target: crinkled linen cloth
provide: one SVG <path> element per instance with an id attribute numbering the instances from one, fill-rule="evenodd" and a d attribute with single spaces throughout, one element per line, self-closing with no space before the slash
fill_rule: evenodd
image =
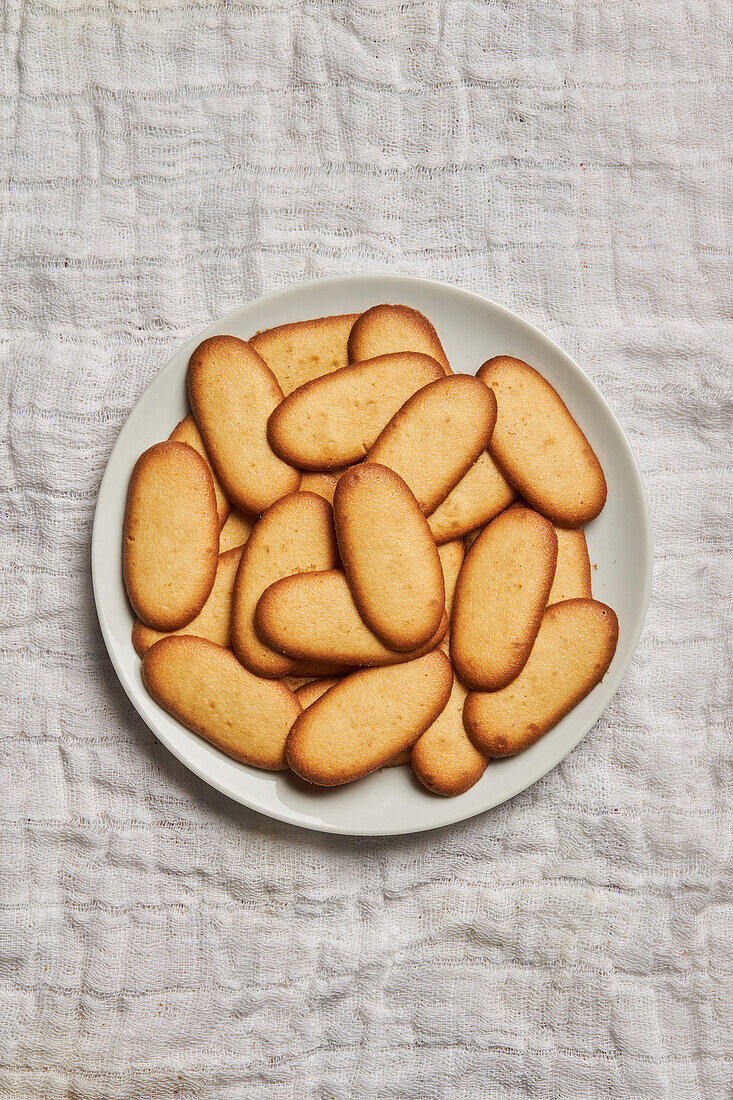
<path id="1" fill-rule="evenodd" d="M 4 53 L 0 68 L 2 240 L 0 261 L 2 636 L 0 719 L 0 1096 L 17 1098 L 240 1100 L 564 1098 L 729 1098 L 733 1095 L 731 911 L 731 762 L 727 584 L 730 578 L 731 315 L 731 33 L 729 0 L 512 0 L 201 3 L 8 0 L 0 17 Z M 96 623 L 89 574 L 90 535 L 97 488 L 116 436 L 139 395 L 174 351 L 213 319 L 262 293 L 320 274 L 379 270 L 430 276 L 489 295 L 535 323 L 578 359 L 603 392 L 630 438 L 650 498 L 656 551 L 652 602 L 640 646 L 617 697 L 585 741 L 545 779 L 496 811 L 439 832 L 391 840 L 334 838 L 281 825 L 228 801 L 182 768 L 136 716 L 116 680 Z"/>

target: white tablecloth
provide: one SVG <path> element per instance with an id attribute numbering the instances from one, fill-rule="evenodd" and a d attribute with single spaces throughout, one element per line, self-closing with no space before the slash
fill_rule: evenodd
<path id="1" fill-rule="evenodd" d="M 7 0 L 0 22 L 5 49 L 0 78 L 3 235 L 0 261 L 2 577 L 0 928 L 0 1096 L 17 1098 L 241 1100 L 564 1098 L 731 1097 L 732 1055 L 730 680 L 725 648 L 730 570 L 731 288 L 731 56 L 728 0 L 547 0 L 203 3 Z M 630 437 L 651 500 L 656 550 L 653 600 L 639 651 L 612 706 L 582 745 L 541 783 L 492 813 L 434 834 L 391 840 L 334 839 L 277 824 L 226 800 L 182 769 L 137 718 L 117 683 L 97 627 L 90 586 L 89 542 L 96 491 L 115 437 L 139 394 L 175 349 L 220 314 L 264 292 L 319 274 L 378 270 L 428 275 L 484 293 L 532 320 L 574 355 L 600 386 Z"/>

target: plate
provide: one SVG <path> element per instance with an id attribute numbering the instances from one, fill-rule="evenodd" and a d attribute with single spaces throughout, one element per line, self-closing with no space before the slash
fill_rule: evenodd
<path id="1" fill-rule="evenodd" d="M 296 285 L 242 306 L 205 329 L 166 364 L 133 408 L 111 453 L 99 491 L 92 538 L 93 589 L 102 633 L 114 668 L 133 705 L 156 736 L 188 768 L 229 797 L 268 816 L 310 829 L 349 835 L 396 835 L 428 830 L 458 822 L 495 807 L 536 782 L 568 754 L 596 722 L 618 688 L 635 651 L 647 609 L 651 581 L 652 545 L 648 507 L 638 468 L 622 430 L 597 388 L 567 354 L 529 323 L 496 304 L 473 293 L 431 281 L 390 275 L 356 275 L 323 279 Z M 607 477 L 608 497 L 603 513 L 586 528 L 595 597 L 610 604 L 619 616 L 620 636 L 614 659 L 602 683 L 541 740 L 518 756 L 490 763 L 483 778 L 467 793 L 447 800 L 431 794 L 417 783 L 409 766 L 385 769 L 343 788 L 314 789 L 289 773 L 267 773 L 234 761 L 180 725 L 147 696 L 130 636 L 133 620 L 122 580 L 122 529 L 128 480 L 140 452 L 166 436 L 186 413 L 185 376 L 190 353 L 203 339 L 222 333 L 247 339 L 257 331 L 283 323 L 331 314 L 358 312 L 380 302 L 403 303 L 419 309 L 435 324 L 454 371 L 474 374 L 483 361 L 499 353 L 514 355 L 533 365 L 554 385 L 594 447 Z"/>

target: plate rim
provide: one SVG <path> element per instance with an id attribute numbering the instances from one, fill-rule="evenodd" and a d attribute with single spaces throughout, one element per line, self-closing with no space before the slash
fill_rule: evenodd
<path id="1" fill-rule="evenodd" d="M 200 779 L 233 801 L 267 817 L 304 830 L 351 837 L 386 837 L 412 835 L 444 828 L 469 820 L 497 808 L 540 781 L 574 750 L 592 729 L 620 686 L 636 653 L 648 610 L 653 576 L 653 536 L 648 498 L 635 455 L 615 412 L 593 380 L 566 350 L 530 321 L 485 295 L 439 280 L 388 272 L 371 271 L 327 276 L 297 281 L 244 302 L 213 321 L 173 353 L 138 395 L 128 412 L 107 458 L 97 492 L 90 545 L 92 588 L 96 612 L 105 647 L 116 675 L 127 697 L 146 726 L 174 757 Z M 466 812 L 457 806 L 455 813 L 438 823 L 418 823 L 390 829 L 361 829 L 339 826 L 317 819 L 305 822 L 296 818 L 293 811 L 266 808 L 199 767 L 166 734 L 155 728 L 138 703 L 136 685 L 129 681 L 119 659 L 104 605 L 102 567 L 100 504 L 112 481 L 113 460 L 121 447 L 124 427 L 140 401 L 179 355 L 188 354 L 203 340 L 217 333 L 246 306 L 271 303 L 300 289 L 359 282 L 369 279 L 384 280 L 403 285 L 429 286 L 490 307 L 506 318 L 527 328 L 556 351 L 600 397 L 629 463 L 636 491 L 641 503 L 644 522 L 641 534 L 644 550 L 641 604 L 630 634 L 628 659 L 610 683 L 597 685 L 601 690 L 589 720 L 577 738 L 528 779 L 524 777 L 496 802 Z M 443 799 L 449 806 L 453 800 Z"/>

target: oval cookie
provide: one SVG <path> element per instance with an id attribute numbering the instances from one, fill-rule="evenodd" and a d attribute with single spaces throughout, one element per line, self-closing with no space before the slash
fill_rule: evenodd
<path id="1" fill-rule="evenodd" d="M 242 550 L 241 546 L 234 549 L 219 555 L 215 580 L 210 594 L 200 613 L 189 623 L 174 633 L 178 635 L 191 635 L 205 638 L 225 648 L 230 646 L 230 628 L 233 587 Z M 143 624 L 140 620 L 136 620 L 132 632 L 132 642 L 137 653 L 140 657 L 154 644 L 167 634 L 156 631 Z"/>
<path id="2" fill-rule="evenodd" d="M 335 786 L 359 779 L 385 764 L 402 751 L 410 747 L 435 720 L 447 702 L 452 685 L 452 672 L 449 661 L 439 649 L 418 659 L 388 668 L 361 670 L 346 677 L 307 708 L 294 724 L 287 741 L 286 753 L 291 769 L 309 782 L 326 786 Z"/>
<path id="3" fill-rule="evenodd" d="M 451 369 L 440 340 L 434 327 L 423 314 L 413 308 L 403 305 L 380 304 L 369 309 L 356 320 L 351 330 L 348 343 L 349 361 L 353 363 L 394 352 L 417 352 L 429 355 L 441 365 L 445 374 L 451 374 Z"/>
<path id="4" fill-rule="evenodd" d="M 242 511 L 258 515 L 265 511 L 275 500 L 299 488 L 300 474 L 274 454 L 267 440 L 267 423 L 269 416 L 282 399 L 282 392 L 273 374 L 260 357 L 247 343 L 232 336 L 217 336 L 206 340 L 197 347 L 190 359 L 187 381 L 189 401 L 210 460 L 229 499 Z"/>
<path id="5" fill-rule="evenodd" d="M 313 677 L 297 676 L 284 676 L 279 681 L 287 685 L 292 691 L 297 693 L 298 688 L 310 683 L 316 678 Z"/>
<path id="6" fill-rule="evenodd" d="M 591 598 L 591 568 L 585 534 L 582 529 L 569 529 L 554 527 L 558 543 L 556 571 L 548 599 L 548 604 L 556 603 L 578 598 Z"/>
<path id="7" fill-rule="evenodd" d="M 432 534 L 415 498 L 403 480 L 387 467 L 371 463 L 356 466 L 340 477 L 334 497 L 334 519 L 341 560 L 356 605 L 365 623 L 390 649 L 403 651 L 415 650 L 436 633 L 445 609 L 445 593 L 441 564 Z"/>
<path id="8" fill-rule="evenodd" d="M 262 358 L 273 373 L 285 395 L 312 379 L 348 365 L 347 346 L 349 335 L 358 314 L 347 314 L 289 323 L 262 331 L 250 338 L 249 343 Z"/>
<path id="9" fill-rule="evenodd" d="M 474 377 L 466 375 L 453 375 L 428 384 L 407 401 L 384 429 L 369 452 L 366 460 L 387 466 L 399 474 L 413 492 L 424 513 L 429 514 L 434 511 L 488 446 L 496 415 L 496 405 L 490 390 Z"/>
<path id="10" fill-rule="evenodd" d="M 456 587 L 451 630 L 450 655 L 457 674 L 466 685 L 477 690 L 495 691 L 503 687 L 519 674 L 529 655 L 541 621 L 554 576 L 557 554 L 557 541 L 553 525 L 537 513 L 523 507 L 512 507 L 488 524 L 466 556 Z"/>
<path id="11" fill-rule="evenodd" d="M 237 509 L 232 509 L 229 514 L 220 532 L 219 550 L 220 554 L 234 548 L 241 547 L 246 543 L 254 527 L 255 519 L 246 516 Z"/>
<path id="12" fill-rule="evenodd" d="M 498 356 L 483 364 L 477 374 L 495 394 L 498 412 L 490 450 L 503 474 L 532 507 L 558 525 L 577 528 L 596 517 L 603 508 L 606 497 L 606 482 L 599 462 L 588 441 L 554 388 L 535 370 L 523 361 L 507 356 Z"/>
<path id="13" fill-rule="evenodd" d="M 429 517 L 428 522 L 437 544 L 441 544 L 462 536 L 484 525 L 510 505 L 516 497 L 516 492 L 503 476 L 488 451 L 484 451 L 443 501 Z"/>
<path id="14" fill-rule="evenodd" d="M 296 672 L 296 662 L 275 652 L 262 642 L 255 628 L 255 609 L 262 593 L 275 581 L 293 574 L 335 567 L 338 560 L 331 505 L 315 494 L 297 492 L 278 500 L 259 520 L 245 546 L 235 582 L 231 627 L 232 647 L 242 663 L 256 675 L 275 678 Z"/>
<path id="15" fill-rule="evenodd" d="M 192 447 L 199 453 L 206 463 L 212 478 L 213 483 L 220 526 L 224 524 L 231 509 L 231 505 L 225 494 L 206 453 L 203 440 L 193 417 L 189 413 L 175 428 L 168 438 L 173 441 L 186 443 Z"/>
<path id="16" fill-rule="evenodd" d="M 437 548 L 443 574 L 445 595 L 445 607 L 449 620 L 452 616 L 452 612 L 455 589 L 460 570 L 465 557 L 465 549 L 463 541 L 459 539 L 444 544 Z"/>
<path id="17" fill-rule="evenodd" d="M 296 689 L 295 693 L 303 709 L 307 708 L 333 686 L 339 682 L 339 678 L 326 678 L 322 679 L 315 679 L 302 685 Z"/>
<path id="18" fill-rule="evenodd" d="M 348 366 L 307 383 L 286 397 L 270 416 L 268 427 L 268 439 L 274 451 L 285 461 L 304 470 L 333 470 L 356 463 L 363 458 L 391 418 L 416 391 L 445 374 L 442 367 L 430 356 L 412 353 L 398 353 L 382 356 Z"/>
<path id="19" fill-rule="evenodd" d="M 123 534 L 123 573 L 129 599 L 138 618 L 146 625 L 162 631 L 175 630 L 190 622 L 202 609 L 212 589 L 218 561 L 219 523 L 212 479 L 205 460 L 188 444 L 168 441 L 154 445 L 140 456 L 133 470 L 128 491 Z"/>
<path id="20" fill-rule="evenodd" d="M 301 476 L 300 491 L 316 493 L 332 504 L 335 490 L 338 478 L 330 473 L 303 472 Z"/>
<path id="21" fill-rule="evenodd" d="M 473 744 L 466 733 L 463 723 L 463 709 L 467 691 L 456 677 L 454 681 L 450 697 L 444 709 L 435 721 L 418 740 L 412 750 L 411 760 L 414 771 L 421 784 L 434 793 L 447 797 L 459 795 L 471 788 L 482 776 L 487 766 L 487 759 Z"/>
<path id="22" fill-rule="evenodd" d="M 301 661 L 325 662 L 339 665 L 377 667 L 410 660 L 440 644 L 447 629 L 447 617 L 442 617 L 437 633 L 415 653 L 397 652 L 386 646 L 364 623 L 355 604 L 345 576 L 341 570 L 333 570 L 288 576 L 271 585 L 261 596 L 256 612 L 255 621 L 258 634 L 272 649 Z"/>
<path id="23" fill-rule="evenodd" d="M 256 677 L 241 665 L 230 651 L 201 637 L 167 637 L 153 645 L 142 658 L 142 675 L 146 688 L 159 705 L 184 725 L 236 760 L 269 770 L 283 770 L 286 766 L 284 749 L 289 730 L 303 709 L 295 695 L 285 685 Z"/>
<path id="24" fill-rule="evenodd" d="M 594 600 L 578 599 L 555 604 L 547 608 L 530 657 L 518 677 L 504 689 L 491 693 L 469 693 L 464 708 L 464 724 L 474 744 L 490 757 L 503 757 L 513 755 L 527 748 L 555 725 L 602 680 L 613 658 L 618 638 L 618 620 L 611 608 Z"/>

